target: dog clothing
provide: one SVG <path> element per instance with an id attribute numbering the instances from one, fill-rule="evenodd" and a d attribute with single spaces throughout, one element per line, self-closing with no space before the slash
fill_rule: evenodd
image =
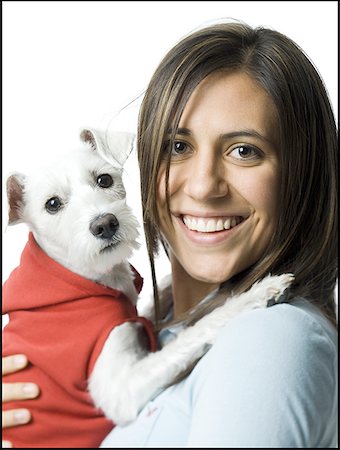
<path id="1" fill-rule="evenodd" d="M 97 359 L 108 336 L 114 327 L 128 321 L 132 321 L 141 323 L 148 339 L 150 350 L 155 351 L 157 346 L 152 324 L 148 319 L 138 316 L 136 308 L 122 292 L 105 287 L 71 272 L 44 253 L 30 232 L 28 241 L 21 256 L 20 265 L 13 271 L 3 287 L 3 314 L 9 314 L 10 321 L 3 331 L 3 356 L 20 353 L 28 356 L 29 366 L 22 371 L 6 376 L 6 382 L 34 382 L 40 387 L 41 393 L 37 399 L 4 403 L 4 409 L 28 408 L 33 416 L 31 422 L 23 427 L 14 427 L 3 430 L 3 439 L 10 440 L 15 447 L 36 448 L 54 447 L 59 448 L 96 448 L 114 426 L 94 405 L 87 389 L 87 382 Z M 138 294 L 142 288 L 143 280 L 133 267 L 135 275 L 135 284 Z"/>

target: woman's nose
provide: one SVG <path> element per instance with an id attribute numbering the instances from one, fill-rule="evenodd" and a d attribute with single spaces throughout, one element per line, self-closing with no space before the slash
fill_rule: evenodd
<path id="1" fill-rule="evenodd" d="M 184 189 L 185 193 L 196 200 L 203 201 L 210 199 L 218 198 L 226 196 L 229 190 L 228 184 L 226 178 L 225 167 L 223 163 L 223 156 L 210 152 L 206 154 L 202 152 L 200 155 L 199 151 L 191 161 L 189 173 L 188 173 Z"/>

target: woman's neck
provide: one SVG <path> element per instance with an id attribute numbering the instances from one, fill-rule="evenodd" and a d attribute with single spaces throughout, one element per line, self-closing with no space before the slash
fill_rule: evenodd
<path id="1" fill-rule="evenodd" d="M 176 320 L 200 302 L 204 297 L 217 288 L 220 285 L 207 283 L 193 278 L 190 276 L 180 264 L 175 257 L 170 256 L 172 271 L 172 285 L 173 307 L 174 307 L 173 314 L 173 318 Z"/>

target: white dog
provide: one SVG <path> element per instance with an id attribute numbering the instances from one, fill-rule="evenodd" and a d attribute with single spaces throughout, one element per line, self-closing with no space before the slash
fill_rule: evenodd
<path id="1" fill-rule="evenodd" d="M 97 130 L 87 129 L 81 133 L 83 148 L 68 154 L 61 161 L 40 169 L 30 176 L 15 174 L 8 178 L 9 224 L 24 222 L 30 227 L 30 239 L 22 256 L 21 265 L 14 271 L 4 286 L 4 312 L 9 314 L 9 323 L 4 331 L 4 354 L 25 353 L 32 364 L 27 370 L 26 380 L 38 383 L 42 393 L 39 399 L 20 404 L 32 410 L 33 422 L 18 430 L 16 426 L 3 434 L 17 446 L 97 447 L 114 424 L 123 425 L 134 419 L 145 404 L 196 362 L 213 344 L 220 329 L 237 314 L 246 310 L 265 307 L 270 299 L 277 300 L 294 279 L 291 274 L 264 278 L 246 293 L 226 299 L 225 303 L 201 319 L 196 324 L 181 331 L 174 340 L 156 352 L 154 339 L 149 321 L 137 316 L 136 303 L 141 285 L 139 274 L 127 262 L 133 250 L 138 248 L 138 222 L 127 205 L 122 178 L 122 167 L 132 148 L 134 136 L 126 133 L 105 134 Z M 13 380 L 23 380 L 23 374 L 13 374 Z"/>

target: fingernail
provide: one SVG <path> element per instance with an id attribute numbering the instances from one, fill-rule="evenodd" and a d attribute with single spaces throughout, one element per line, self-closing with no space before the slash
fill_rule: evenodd
<path id="1" fill-rule="evenodd" d="M 12 448 L 12 446 L 11 442 L 7 441 L 2 441 L 2 448 Z"/>
<path id="2" fill-rule="evenodd" d="M 39 391 L 37 385 L 30 383 L 26 383 L 28 384 L 24 384 L 22 388 L 22 392 L 26 395 L 33 396 L 37 395 Z"/>
<path id="3" fill-rule="evenodd" d="M 21 367 L 25 365 L 26 363 L 26 357 L 23 355 L 16 355 L 14 358 L 14 363 L 16 367 Z"/>
<path id="4" fill-rule="evenodd" d="M 30 419 L 30 414 L 28 410 L 19 410 L 14 413 L 14 418 L 16 423 L 20 423 L 21 424 L 27 423 Z"/>

